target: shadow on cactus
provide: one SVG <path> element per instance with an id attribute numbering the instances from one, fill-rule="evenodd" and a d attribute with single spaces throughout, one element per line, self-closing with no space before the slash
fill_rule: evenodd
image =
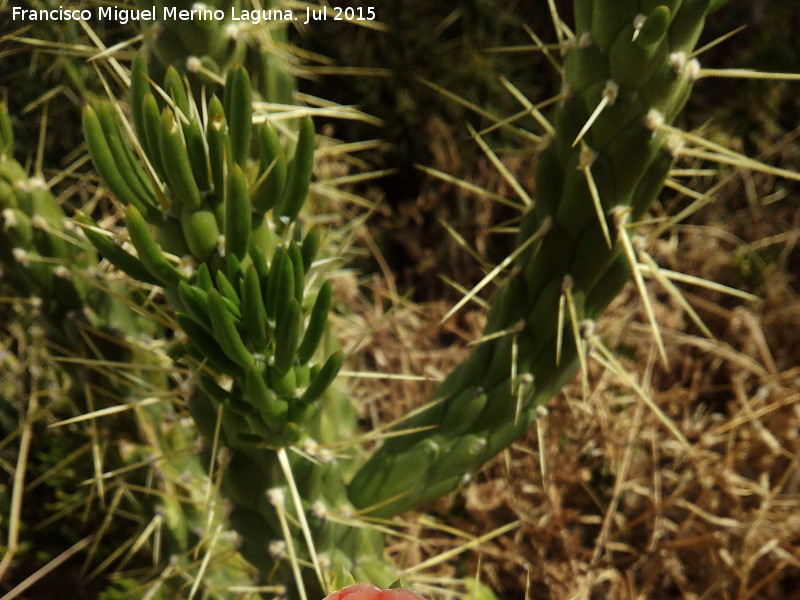
<path id="1" fill-rule="evenodd" d="M 187 0 L 169 3 L 156 2 L 158 18 L 152 22 L 142 22 L 145 45 L 159 59 L 153 66 L 154 76 L 160 78 L 170 66 L 190 76 L 196 93 L 204 86 L 210 89 L 217 88 L 224 79 L 224 74 L 236 66 L 243 65 L 252 78 L 254 87 L 262 97 L 281 104 L 292 105 L 295 84 L 291 66 L 295 59 L 288 42 L 286 21 L 282 18 L 257 26 L 246 22 L 229 20 L 230 15 L 239 11 L 278 11 L 283 18 L 290 11 L 274 0 L 263 2 L 235 2 L 231 0 L 215 0 L 201 4 Z M 196 16 L 189 19 L 176 18 L 177 11 L 195 11 Z M 154 4 L 146 0 L 136 0 L 137 7 L 144 10 L 152 9 Z M 201 15 L 210 12 L 226 15 L 224 19 L 208 18 Z M 174 11 L 171 15 L 165 9 Z"/>

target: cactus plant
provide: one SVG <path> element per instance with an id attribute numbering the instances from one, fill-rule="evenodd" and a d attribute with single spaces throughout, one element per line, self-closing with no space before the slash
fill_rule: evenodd
<path id="1" fill-rule="evenodd" d="M 309 527 L 303 512 L 322 497 L 337 504 L 348 503 L 373 516 L 390 517 L 455 489 L 469 473 L 526 432 L 539 408 L 579 368 L 585 342 L 581 334 L 630 277 L 631 244 L 627 228 L 641 216 L 660 189 L 675 150 L 660 126 L 673 120 L 685 102 L 699 67 L 691 56 L 710 2 L 698 0 L 649 6 L 576 1 L 577 36 L 566 57 L 564 96 L 548 148 L 539 159 L 536 202 L 527 208 L 520 230 L 517 250 L 511 255 L 512 274 L 493 300 L 483 343 L 439 388 L 430 407 L 403 424 L 419 432 L 388 439 L 345 487 L 335 460 L 324 466 L 293 462 L 295 472 L 318 471 L 302 480 L 325 479 L 327 488 L 303 487 L 305 506 L 294 507 L 302 530 L 322 536 L 307 543 L 319 585 L 324 583 L 313 548 L 342 552 L 347 533 Z M 231 450 L 225 465 L 225 490 L 236 506 L 230 518 L 245 539 L 244 553 L 266 573 L 280 569 L 280 563 L 264 556 L 263 549 L 282 535 L 293 552 L 284 521 L 283 493 L 269 491 L 283 476 L 289 478 L 284 447 L 296 444 L 313 429 L 308 415 L 320 410 L 315 404 L 342 364 L 338 353 L 312 361 L 329 303 L 323 287 L 301 342 L 305 277 L 309 262 L 300 247 L 309 243 L 297 218 L 307 192 L 313 153 L 313 128 L 307 119 L 301 126 L 292 160 L 286 160 L 268 124 L 261 127 L 257 163 L 247 161 L 252 142 L 249 78 L 243 68 L 229 70 L 222 102 L 213 97 L 202 112 L 167 74 L 165 84 L 173 102 L 160 113 L 146 80 L 143 54 L 132 66 L 132 112 L 137 135 L 149 161 L 167 185 L 155 185 L 135 160 L 115 161 L 111 154 L 132 157 L 107 105 L 85 108 L 84 127 L 93 163 L 125 204 L 128 229 L 137 257 L 98 245 L 98 250 L 133 276 L 162 286 L 188 338 L 184 349 L 198 362 L 201 392 L 192 398 L 192 412 L 203 434 Z M 190 256 L 200 265 L 187 273 L 163 254 L 168 245 L 174 254 Z M 267 186 L 273 196 L 253 203 L 253 189 Z M 567 332 L 558 329 L 564 299 L 569 306 Z M 226 375 L 233 381 L 222 387 L 213 373 Z M 196 118 L 201 112 L 209 115 L 198 131 Z"/>
<path id="2" fill-rule="evenodd" d="M 235 505 L 229 519 L 243 538 L 242 554 L 277 581 L 286 582 L 292 575 L 292 565 L 283 559 L 284 548 L 316 564 L 316 575 L 304 584 L 321 592 L 326 586 L 315 551 L 329 558 L 331 565 L 390 583 L 394 578 L 380 559 L 381 535 L 368 529 L 337 524 L 326 519 L 324 506 L 339 508 L 348 504 L 340 462 L 325 452 L 315 460 L 288 455 L 283 448 L 312 440 L 336 441 L 335 430 L 354 433 L 353 409 L 325 393 L 342 364 L 342 352 L 328 352 L 324 340 L 332 293 L 328 282 L 307 290 L 309 281 L 322 275 L 312 262 L 319 245 L 319 230 L 304 231 L 298 216 L 307 196 L 313 162 L 314 128 L 310 118 L 301 120 L 293 153 L 280 142 L 273 124 L 268 121 L 252 130 L 250 78 L 242 67 L 229 70 L 222 101 L 213 95 L 201 112 L 189 93 L 182 94 L 187 106 L 163 107 L 160 118 L 148 85 L 145 54 L 139 54 L 132 65 L 132 113 L 137 135 L 149 161 L 166 182 L 151 184 L 142 166 L 113 159 L 112 147 L 117 146 L 117 155 L 125 154 L 121 125 L 111 116 L 109 104 L 95 103 L 86 107 L 83 120 L 89 152 L 97 169 L 126 206 L 127 227 L 136 256 L 106 242 L 95 231 L 95 225 L 87 215 L 79 220 L 102 255 L 133 277 L 162 286 L 187 339 L 173 347 L 173 356 L 184 356 L 197 374 L 197 388 L 188 403 L 193 417 L 205 439 L 222 447 L 223 490 Z M 302 523 L 307 537 L 293 541 L 284 521 L 287 514 Z M 200 127 L 204 139 L 192 147 L 197 114 L 209 115 Z M 293 506 L 284 506 L 286 485 L 304 498 L 293 497 Z M 334 418 L 340 424 L 333 432 L 320 430 L 320 424 Z M 163 251 L 167 247 L 182 259 L 175 264 Z M 251 145 L 257 147 L 257 160 L 249 161 Z M 316 506 L 315 518 L 304 514 L 312 504 Z"/>
<path id="3" fill-rule="evenodd" d="M 467 475 L 526 432 L 537 415 L 537 410 L 578 370 L 586 344 L 583 332 L 631 277 L 628 227 L 642 216 L 660 190 L 673 159 L 674 143 L 659 127 L 672 121 L 685 103 L 699 67 L 691 55 L 711 3 L 703 0 L 640 7 L 638 2 L 627 3 L 575 1 L 576 32 L 565 59 L 565 100 L 559 108 L 549 145 L 538 159 L 535 200 L 524 215 L 512 264 L 512 273 L 493 301 L 482 343 L 439 387 L 430 408 L 402 425 L 424 431 L 387 440 L 353 479 L 348 489 L 356 506 L 383 518 L 407 510 L 455 489 Z M 571 307 L 563 329 L 559 331 L 559 311 L 566 298 Z"/>
<path id="4" fill-rule="evenodd" d="M 81 355 L 89 361 L 97 357 L 109 361 L 109 369 L 115 361 L 142 364 L 142 355 L 134 359 L 125 336 L 157 338 L 164 334 L 158 319 L 141 316 L 118 299 L 129 297 L 134 303 L 140 292 L 123 282 L 100 280 L 97 258 L 86 237 L 123 262 L 128 255 L 109 236 L 85 225 L 94 223 L 90 217 L 78 211 L 75 222 L 85 226 L 76 230 L 41 179 L 29 179 L 21 166 L 13 160 L 13 138 L 9 116 L 3 104 L 3 168 L 4 232 L 0 240 L 7 280 L 13 279 L 14 292 L 40 302 L 50 340 L 75 355 L 74 381 L 81 382 Z M 115 419 L 144 437 L 140 451 L 106 457 L 106 465 L 148 464 L 150 455 L 175 455 L 154 470 L 168 493 L 157 503 L 147 502 L 151 512 L 157 508 L 166 521 L 174 544 L 155 549 L 155 568 L 161 570 L 166 564 L 157 564 L 170 558 L 166 552 L 186 553 L 189 541 L 196 542 L 193 530 L 204 531 L 207 508 L 215 504 L 206 492 L 192 493 L 197 507 L 186 506 L 175 500 L 172 482 L 201 472 L 196 457 L 184 451 L 193 444 L 192 432 L 186 432 L 176 414 L 165 405 L 148 403 L 141 411 L 124 412 Z M 279 102 L 291 102 L 294 81 L 283 68 L 283 61 L 267 57 L 266 39 L 282 35 L 282 28 L 267 32 L 241 32 L 234 43 L 227 43 L 227 22 L 208 32 L 223 41 L 212 54 L 195 57 L 203 73 L 208 74 L 211 63 L 247 59 L 248 64 L 258 65 L 263 96 Z M 164 37 L 157 36 L 154 29 L 147 38 L 165 62 L 158 66 L 167 76 L 167 91 L 187 94 L 171 61 L 184 70 L 190 52 L 164 55 L 164 39 L 175 44 L 177 31 L 168 31 Z M 82 41 L 77 24 L 53 35 L 47 22 L 36 27 L 32 37 L 40 36 L 43 48 L 63 37 L 76 46 Z M 87 68 L 68 58 L 61 61 L 71 84 L 76 84 L 81 94 L 88 96 Z M 248 584 L 249 577 L 243 572 L 229 572 L 220 579 L 205 569 L 207 585 Z M 147 372 L 145 379 L 164 387 L 160 395 L 169 396 L 169 381 L 157 369 Z M 144 198 L 155 191 L 141 170 L 133 188 Z M 110 140 L 109 154 L 127 150 L 118 137 Z M 75 406 L 87 407 L 78 384 L 75 389 Z M 141 469 L 128 478 L 131 485 L 152 486 L 150 481 L 133 482 L 136 474 L 145 472 Z M 126 189 L 127 183 L 117 179 L 109 185 L 116 191 Z M 114 388 L 111 397 L 127 396 L 132 391 Z M 157 584 L 165 590 L 172 587 L 175 577 Z M 98 118 L 107 122 L 111 116 L 107 105 Z M 120 528 L 118 545 L 131 536 Z M 172 572 L 192 571 L 178 562 Z M 18 408 L 7 402 L 2 407 L 16 414 Z M 216 543 L 216 552 L 226 552 L 227 544 Z M 267 194 L 272 178 L 266 181 L 261 195 Z M 128 154 L 128 165 L 136 167 L 132 154 Z M 38 464 L 30 463 L 29 473 L 35 472 Z M 49 554 L 45 548 L 38 548 L 41 556 Z M 47 8 L 36 2 L 32 8 Z M 89 368 L 92 382 L 96 379 Z"/>
<path id="5" fill-rule="evenodd" d="M 215 87 L 231 67 L 242 64 L 246 67 L 261 97 L 270 101 L 288 105 L 293 104 L 294 77 L 291 71 L 292 53 L 288 46 L 287 21 L 269 22 L 269 26 L 251 26 L 246 22 L 230 20 L 233 14 L 240 15 L 241 11 L 278 11 L 283 16 L 287 10 L 274 0 L 256 3 L 221 0 L 199 3 L 188 0 L 152 3 L 147 0 L 137 0 L 136 5 L 143 10 L 156 8 L 156 20 L 142 23 L 146 44 L 159 61 L 154 66 L 155 77 L 164 76 L 164 69 L 171 66 L 190 76 L 196 84 L 195 89 L 199 91 L 200 85 Z M 180 19 L 173 16 L 178 11 L 213 11 L 225 18 L 202 18 Z"/>

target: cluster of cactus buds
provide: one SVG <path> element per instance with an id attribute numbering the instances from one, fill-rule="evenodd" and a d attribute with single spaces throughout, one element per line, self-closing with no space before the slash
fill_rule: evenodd
<path id="1" fill-rule="evenodd" d="M 205 108 L 206 121 L 201 127 L 199 110 L 175 71 L 169 68 L 163 87 L 172 101 L 160 111 L 148 82 L 145 55 L 138 54 L 132 68 L 131 101 L 135 132 L 154 173 L 148 173 L 135 157 L 109 102 L 86 106 L 83 120 L 87 144 L 94 164 L 117 197 L 124 202 L 127 227 L 135 256 L 98 233 L 88 216 L 80 217 L 88 235 L 103 256 L 134 278 L 164 287 L 188 340 L 183 350 L 208 368 L 200 380 L 208 388 L 215 384 L 212 375 L 226 375 L 234 379 L 236 392 L 228 407 L 245 418 L 249 426 L 237 436 L 278 447 L 298 441 L 306 414 L 336 376 L 343 358 L 336 352 L 320 363 L 312 362 L 323 337 L 331 304 L 330 284 L 324 283 L 313 297 L 306 293 L 306 280 L 320 243 L 318 228 L 303 234 L 296 219 L 308 192 L 313 162 L 314 128 L 310 118 L 302 120 L 291 160 L 273 124 L 265 123 L 253 130 L 249 75 L 240 67 L 229 71 L 222 102 L 214 95 Z M 258 161 L 249 161 L 251 146 L 257 147 Z M 177 264 L 167 254 L 178 255 Z"/>

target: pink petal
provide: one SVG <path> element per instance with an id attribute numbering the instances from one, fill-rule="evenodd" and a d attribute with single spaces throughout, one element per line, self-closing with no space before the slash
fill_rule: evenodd
<path id="1" fill-rule="evenodd" d="M 369 583 L 359 583 L 331 593 L 324 600 L 358 600 L 425 600 L 424 598 L 409 588 L 402 588 L 382 590 Z"/>

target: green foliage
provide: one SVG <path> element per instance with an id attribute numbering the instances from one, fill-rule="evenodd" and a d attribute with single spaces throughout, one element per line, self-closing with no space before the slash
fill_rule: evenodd
<path id="1" fill-rule="evenodd" d="M 9 473 L 19 469 L 26 477 L 4 484 L 4 502 L 17 493 L 23 499 L 21 512 L 14 514 L 9 503 L 2 507 L 2 518 L 18 519 L 22 526 L 20 545 L 9 548 L 9 556 L 25 568 L 52 559 L 87 534 L 90 523 L 108 521 L 102 536 L 97 537 L 83 571 L 87 574 L 92 556 L 108 557 L 142 533 L 154 512 L 163 515 L 163 525 L 159 527 L 163 555 L 158 550 L 140 565 L 140 555 L 130 566 L 166 568 L 170 553 L 181 557 L 197 540 L 193 529 L 207 518 L 196 504 L 184 506 L 176 499 L 175 482 L 188 475 L 199 477 L 203 471 L 195 456 L 183 450 L 194 442 L 192 434 L 178 428 L 178 415 L 169 403 L 152 404 L 101 420 L 99 425 L 80 422 L 53 429 L 47 426 L 97 410 L 113 409 L 112 415 L 143 393 L 169 397 L 170 384 L 153 353 L 142 349 L 140 339 L 164 335 L 160 323 L 130 307 L 144 303 L 142 290 L 129 282 L 103 278 L 98 257 L 89 241 L 95 242 L 129 270 L 151 284 L 150 274 L 137 259 L 120 248 L 84 214 L 76 221 L 85 227 L 86 238 L 70 220 L 40 177 L 30 177 L 13 156 L 14 138 L 6 105 L 0 102 L 0 187 L 5 190 L 1 202 L 0 262 L 4 271 L 3 296 L 15 299 L 2 320 L 5 335 L 16 341 L 11 349 L 19 367 L 30 372 L 15 383 L 3 380 L 3 389 L 18 391 L 0 400 L 0 414 L 6 436 L 2 463 Z M 151 515 L 144 524 L 106 514 L 107 488 L 115 490 L 119 508 L 133 514 L 143 509 Z M 105 484 L 101 478 L 103 469 L 127 474 Z M 12 443 L 27 428 L 31 433 L 29 442 Z M 129 486 L 144 491 L 141 496 L 119 494 Z M 159 464 L 152 464 L 152 456 L 178 454 Z M 234 570 L 227 580 L 240 582 L 247 577 Z M 39 523 L 51 523 L 59 535 L 35 526 Z M 164 584 L 166 590 L 175 590 L 173 581 Z M 117 371 L 107 372 L 106 365 L 117 365 Z M 34 487 L 19 488 L 27 482 L 36 482 Z M 150 493 L 154 484 L 163 495 Z M 156 473 L 161 480 L 153 484 L 152 475 Z M 4 531 L 9 531 L 9 522 L 2 522 Z M 99 118 L 92 123 L 101 130 Z M 8 369 L 9 377 L 18 369 Z"/>
<path id="2" fill-rule="evenodd" d="M 294 78 L 291 71 L 293 59 L 287 40 L 287 29 L 286 25 L 252 28 L 239 21 L 230 21 L 231 10 L 278 9 L 280 4 L 273 0 L 259 2 L 223 0 L 214 0 L 203 3 L 206 9 L 221 9 L 225 15 L 224 20 L 208 19 L 162 19 L 164 7 L 186 10 L 196 9 L 195 3 L 190 1 L 154 3 L 148 0 L 136 0 L 135 4 L 144 10 L 157 6 L 158 19 L 143 24 L 146 45 L 158 59 L 153 68 L 156 78 L 161 79 L 171 67 L 190 77 L 196 93 L 203 86 L 211 88 L 234 67 L 243 65 L 254 83 L 254 88 L 265 99 L 284 104 L 293 104 Z"/>

